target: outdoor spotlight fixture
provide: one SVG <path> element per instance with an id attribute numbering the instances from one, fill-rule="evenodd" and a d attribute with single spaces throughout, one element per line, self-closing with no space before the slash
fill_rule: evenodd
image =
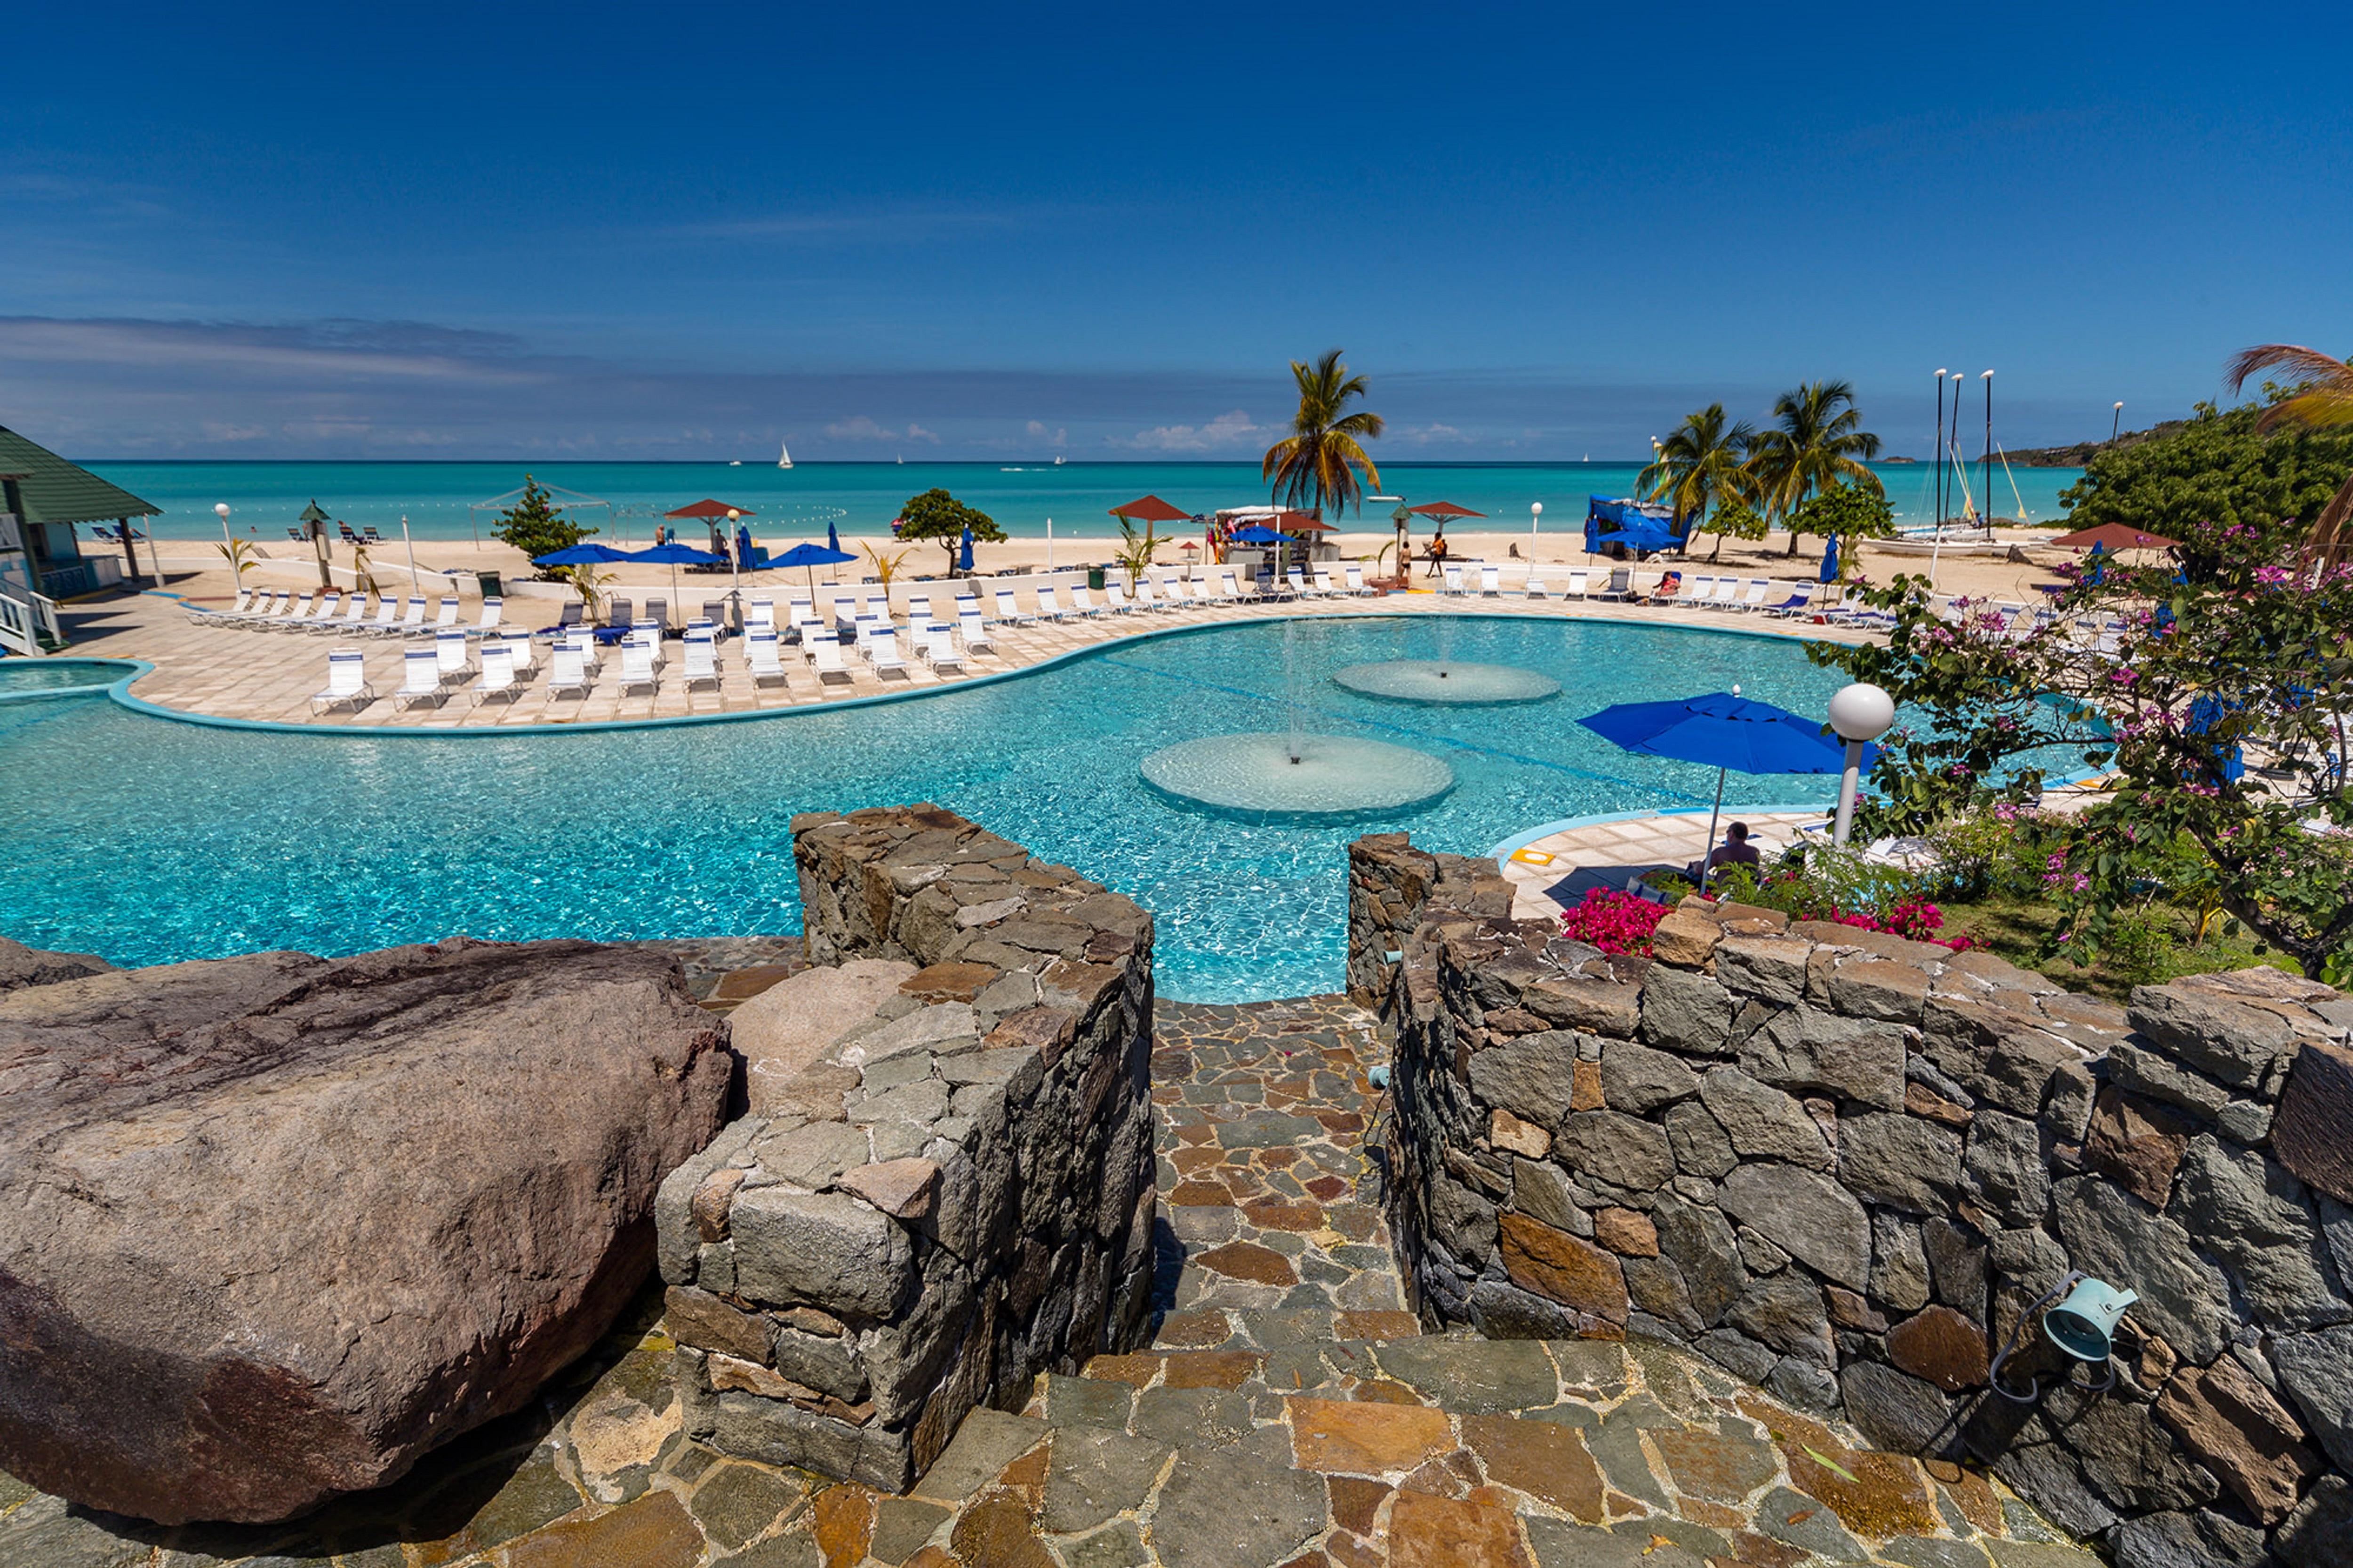
<path id="1" fill-rule="evenodd" d="M 2030 1377 L 2025 1393 L 2015 1392 L 2000 1384 L 2000 1372 L 2015 1347 L 2018 1336 L 2035 1313 L 2058 1296 L 2064 1298 L 2042 1316 L 2043 1333 L 2052 1344 L 2072 1360 L 2094 1366 L 2108 1364 L 2113 1354 L 2115 1332 L 2125 1312 L 2140 1299 L 2135 1291 L 2118 1288 L 2078 1270 L 2071 1270 L 2020 1318 L 1988 1371 L 1989 1387 L 2014 1403 L 2031 1403 L 2040 1396 L 2040 1381 Z M 2101 1382 L 2080 1385 L 2085 1393 L 2102 1393 L 2114 1384 L 2116 1373 L 2111 1365 Z"/>
<path id="2" fill-rule="evenodd" d="M 1858 681 L 1839 689 L 1829 701 L 1829 719 L 1831 729 L 1846 742 L 1844 769 L 1841 775 L 1832 842 L 1841 847 L 1848 843 L 1865 746 L 1885 732 L 1894 723 L 1894 705 L 1893 698 L 1879 686 Z"/>
<path id="3" fill-rule="evenodd" d="M 236 585 L 241 588 L 242 583 L 241 563 L 229 525 L 231 508 L 227 502 L 216 503 L 214 510 L 223 527 L 225 546 L 224 552 L 229 559 Z"/>

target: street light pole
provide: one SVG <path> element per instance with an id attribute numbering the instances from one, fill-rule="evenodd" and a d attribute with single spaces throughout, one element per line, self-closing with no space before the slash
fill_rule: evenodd
<path id="1" fill-rule="evenodd" d="M 412 595 L 419 584 L 417 570 L 414 556 L 413 542 L 410 533 L 408 517 L 404 513 L 400 519 L 409 573 Z"/>
<path id="2" fill-rule="evenodd" d="M 2118 437 L 2120 427 L 2121 412 L 2124 405 L 2123 401 L 2118 401 L 2114 404 L 2113 408 L 2111 445 L 2115 444 Z"/>
<path id="3" fill-rule="evenodd" d="M 1532 571 L 1536 555 L 1537 542 L 1541 516 L 1544 509 L 1541 501 L 1531 502 L 1531 542 L 1529 557 Z"/>
<path id="4" fill-rule="evenodd" d="M 241 565 L 228 521 L 232 510 L 227 502 L 216 503 L 214 510 L 220 521 L 223 531 L 226 552 L 232 567 L 234 585 L 240 590 L 242 585 Z"/>
<path id="5" fill-rule="evenodd" d="M 1894 722 L 1894 706 L 1890 694 L 1873 684 L 1856 682 L 1841 689 L 1830 700 L 1828 715 L 1831 727 L 1845 743 L 1844 760 L 1833 831 L 1833 844 L 1842 847 L 1849 840 L 1861 773 L 1862 760 L 1866 745 L 1885 732 Z"/>

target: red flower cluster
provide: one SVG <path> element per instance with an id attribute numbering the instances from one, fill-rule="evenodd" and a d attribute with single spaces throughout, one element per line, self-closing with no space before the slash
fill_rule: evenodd
<path id="1" fill-rule="evenodd" d="M 1932 902 L 1917 899 L 1899 901 L 1883 916 L 1871 912 L 1831 910 L 1825 914 L 1810 917 L 1919 942 L 1933 942 L 1962 952 L 1977 944 L 1967 934 L 1947 939 L 1935 934 L 1942 926 L 1941 910 Z"/>
<path id="2" fill-rule="evenodd" d="M 1564 915 L 1564 934 L 1611 954 L 1632 953 L 1649 955 L 1653 931 L 1669 911 L 1669 906 L 1651 902 L 1633 894 L 1596 888 L 1588 890 L 1580 904 Z"/>

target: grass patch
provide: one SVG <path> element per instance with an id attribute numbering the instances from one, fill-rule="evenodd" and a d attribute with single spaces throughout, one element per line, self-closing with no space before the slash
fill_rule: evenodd
<path id="1" fill-rule="evenodd" d="M 2159 904 L 2149 910 L 2156 940 L 2148 944 L 2138 965 L 2127 967 L 2105 957 L 2085 969 L 2063 959 L 2045 961 L 2039 954 L 2040 944 L 2063 918 L 2058 907 L 2033 900 L 1991 896 L 1976 901 L 1941 901 L 1945 935 L 1968 934 L 2000 958 L 2069 988 L 2123 1003 L 2136 984 L 2162 983 L 2189 975 L 2267 965 L 2301 974 L 2297 964 L 2244 933 L 2235 937 L 2221 935 L 2219 927 L 2201 943 L 2192 943 L 2193 918 L 2186 911 Z"/>

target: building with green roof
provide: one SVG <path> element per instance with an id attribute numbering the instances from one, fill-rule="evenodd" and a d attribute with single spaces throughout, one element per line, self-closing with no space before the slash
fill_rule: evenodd
<path id="1" fill-rule="evenodd" d="M 0 584 L 21 575 L 24 584 L 52 599 L 90 593 L 114 580 L 114 573 L 82 556 L 75 525 L 81 523 L 113 523 L 122 540 L 128 576 L 140 575 L 129 542 L 131 520 L 159 515 L 162 510 L 10 429 L 0 427 L 0 513 L 14 517 L 15 526 L 0 521 Z"/>

